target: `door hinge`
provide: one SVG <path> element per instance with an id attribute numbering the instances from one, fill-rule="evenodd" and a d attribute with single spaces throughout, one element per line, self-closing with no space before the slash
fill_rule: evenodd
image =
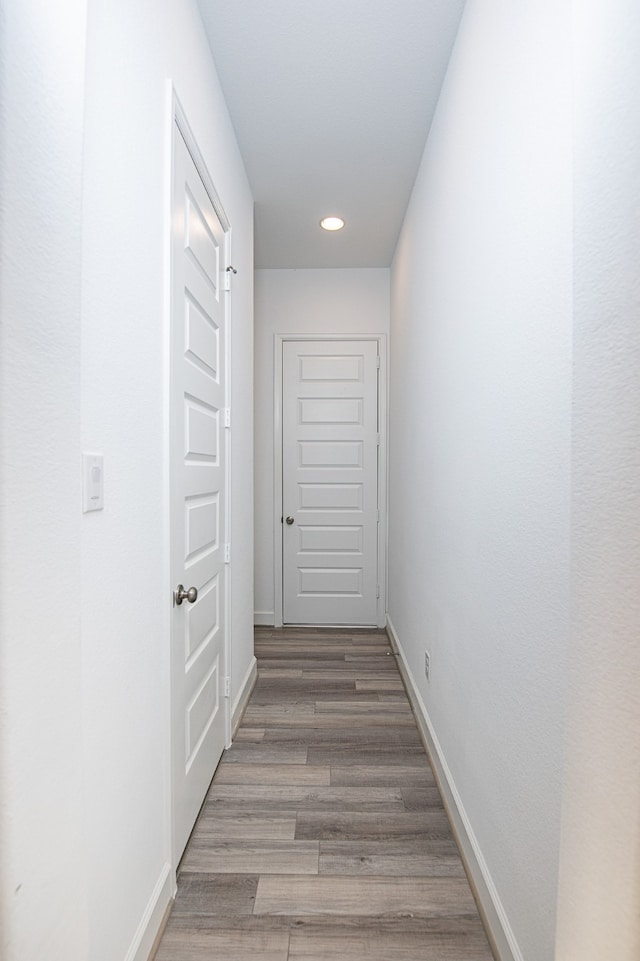
<path id="1" fill-rule="evenodd" d="M 379 585 L 377 585 L 376 590 L 376 598 L 380 599 L 380 589 Z"/>
<path id="2" fill-rule="evenodd" d="M 376 358 L 376 365 L 377 369 L 380 369 L 381 365 L 381 362 L 380 355 L 377 355 Z"/>
<path id="3" fill-rule="evenodd" d="M 378 509 L 376 513 L 377 513 L 377 524 L 381 523 L 380 522 L 380 510 Z"/>
<path id="4" fill-rule="evenodd" d="M 378 432 L 376 436 L 377 436 L 377 446 L 380 446 L 381 438 L 381 434 Z"/>
<path id="5" fill-rule="evenodd" d="M 231 697 L 230 696 L 230 677 L 226 676 L 224 680 L 224 694 L 225 698 Z"/>
<path id="6" fill-rule="evenodd" d="M 226 407 L 224 410 L 224 428 L 231 428 L 231 414 L 230 407 Z"/>
<path id="7" fill-rule="evenodd" d="M 231 546 L 229 542 L 224 545 L 224 563 L 229 564 L 231 559 Z"/>

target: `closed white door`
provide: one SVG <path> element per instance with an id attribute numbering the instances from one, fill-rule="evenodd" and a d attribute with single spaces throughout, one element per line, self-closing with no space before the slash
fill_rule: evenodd
<path id="1" fill-rule="evenodd" d="M 378 573 L 378 343 L 374 340 L 355 341 L 283 341 L 283 381 L 282 416 L 283 443 L 283 622 L 318 625 L 375 625 L 377 621 Z"/>
<path id="2" fill-rule="evenodd" d="M 225 656 L 224 564 L 225 522 L 225 306 L 224 280 L 226 239 L 224 229 L 180 132 L 175 125 L 172 227 L 172 255 L 171 464 L 171 557 L 173 597 L 172 644 L 174 851 L 176 863 L 183 851 L 225 745 L 226 730 L 224 700 Z M 179 584 L 188 595 L 181 601 Z"/>

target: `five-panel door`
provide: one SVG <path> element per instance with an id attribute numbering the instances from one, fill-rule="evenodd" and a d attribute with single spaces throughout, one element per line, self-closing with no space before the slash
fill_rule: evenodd
<path id="1" fill-rule="evenodd" d="M 172 223 L 171 492 L 171 564 L 174 599 L 172 626 L 172 648 L 174 851 L 176 863 L 183 851 L 225 745 L 226 727 L 224 704 L 225 654 L 225 565 L 224 550 L 225 534 L 226 458 L 224 420 L 225 396 L 225 331 L 226 327 L 224 283 L 226 238 L 222 224 L 177 126 L 174 131 L 174 169 Z M 179 604 L 175 595 L 178 585 L 195 591 Z"/>

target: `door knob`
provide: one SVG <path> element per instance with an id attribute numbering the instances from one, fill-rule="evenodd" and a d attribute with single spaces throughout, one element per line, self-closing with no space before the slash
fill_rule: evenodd
<path id="1" fill-rule="evenodd" d="M 286 521 L 287 525 L 291 525 L 294 523 L 294 519 L 293 516 L 287 516 Z"/>
<path id="2" fill-rule="evenodd" d="M 185 599 L 192 604 L 197 600 L 198 594 L 197 588 L 193 586 L 186 590 L 183 585 L 179 584 L 174 594 L 174 603 L 179 607 Z"/>

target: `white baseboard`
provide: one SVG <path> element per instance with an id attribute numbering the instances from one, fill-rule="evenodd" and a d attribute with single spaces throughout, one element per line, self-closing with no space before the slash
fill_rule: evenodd
<path id="1" fill-rule="evenodd" d="M 234 737 L 256 682 L 257 678 L 257 661 L 254 655 L 251 661 L 246 675 L 237 696 L 234 701 L 232 709 L 231 726 L 231 736 Z"/>
<path id="2" fill-rule="evenodd" d="M 156 944 L 156 939 L 162 925 L 173 894 L 172 874 L 170 864 L 165 863 L 148 903 L 135 935 L 125 957 L 125 961 L 148 961 Z"/>
<path id="3" fill-rule="evenodd" d="M 273 627 L 275 624 L 275 613 L 272 611 L 258 611 L 254 613 L 254 626 L 260 626 Z"/>
<path id="4" fill-rule="evenodd" d="M 387 629 L 393 649 L 398 653 L 398 664 L 438 786 L 450 821 L 485 928 L 497 961 L 524 961 L 522 955 L 466 812 L 440 744 L 408 663 L 400 641 L 391 620 L 387 617 Z"/>

